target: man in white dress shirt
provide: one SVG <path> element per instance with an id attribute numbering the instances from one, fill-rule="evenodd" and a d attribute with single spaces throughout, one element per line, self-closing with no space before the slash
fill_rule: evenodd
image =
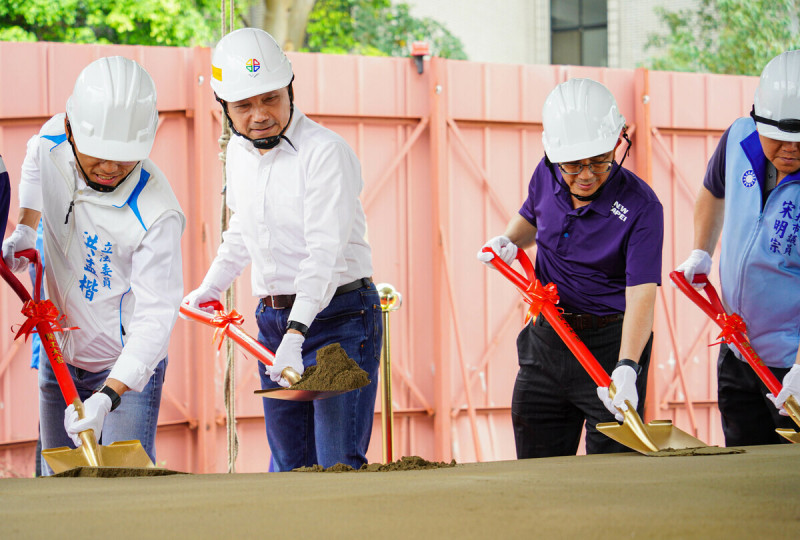
<path id="1" fill-rule="evenodd" d="M 3 242 L 3 259 L 16 273 L 27 269 L 28 259 L 13 257 L 16 252 L 35 247 L 39 219 L 43 218 L 43 249 L 46 262 L 46 289 L 48 297 L 66 318 L 64 326 L 77 328 L 56 335 L 85 410 L 85 419 L 79 420 L 72 404 L 64 410 L 64 401 L 50 363 L 42 361 L 39 371 L 40 429 L 43 449 L 81 444 L 77 433 L 91 428 L 101 443 L 138 439 L 155 463 L 155 436 L 170 333 L 176 320 L 183 289 L 180 241 L 185 218 L 164 174 L 148 158 L 155 137 L 158 120 L 155 83 L 136 61 L 117 56 L 97 59 L 80 73 L 64 112 L 53 117 L 29 140 L 19 188 L 20 210 L 18 225 L 10 237 Z M 53 471 L 43 462 L 45 476 Z"/>
<path id="2" fill-rule="evenodd" d="M 316 350 L 336 342 L 368 373 L 371 383 L 366 387 L 324 400 L 301 402 L 264 399 L 266 430 L 272 456 L 271 470 L 282 471 L 317 464 L 328 467 L 340 462 L 358 468 L 365 462 L 372 427 L 382 332 L 380 300 L 372 279 L 371 249 L 365 238 L 365 216 L 358 198 L 363 185 L 359 160 L 343 138 L 309 119 L 293 104 L 292 65 L 271 35 L 259 29 L 243 28 L 224 36 L 213 52 L 211 85 L 234 133 L 226 150 L 227 202 L 233 214 L 217 255 L 199 288 L 183 299 L 193 307 L 218 298 L 250 262 L 252 294 L 260 298 L 256 314 L 260 342 L 276 353 L 273 367 L 259 370 L 263 389 L 290 385 L 281 374 L 289 366 L 299 373 L 316 362 Z"/>

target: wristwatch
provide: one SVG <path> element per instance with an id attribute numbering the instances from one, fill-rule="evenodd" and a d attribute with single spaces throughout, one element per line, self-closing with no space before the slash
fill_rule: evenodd
<path id="1" fill-rule="evenodd" d="M 642 366 L 636 362 L 630 359 L 622 359 L 617 363 L 615 367 L 626 366 L 633 368 L 635 372 L 637 377 L 639 376 L 642 370 Z"/>
<path id="2" fill-rule="evenodd" d="M 291 329 L 299 331 L 305 338 L 308 332 L 308 326 L 299 322 L 291 320 L 287 325 L 287 330 Z"/>
<path id="3" fill-rule="evenodd" d="M 121 396 L 112 388 L 104 384 L 96 391 L 107 395 L 111 400 L 111 407 L 110 412 L 114 411 L 121 403 Z"/>

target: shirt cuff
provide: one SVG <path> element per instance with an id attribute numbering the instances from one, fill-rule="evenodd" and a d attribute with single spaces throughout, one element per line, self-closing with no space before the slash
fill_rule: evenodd
<path id="1" fill-rule="evenodd" d="M 149 381 L 155 371 L 144 364 L 132 358 L 125 358 L 121 355 L 109 374 L 109 377 L 120 381 L 133 391 L 141 392 Z"/>
<path id="2" fill-rule="evenodd" d="M 38 211 L 42 211 L 43 201 L 41 186 L 32 184 L 25 182 L 21 182 L 19 185 L 19 197 L 20 207 Z"/>
<path id="3" fill-rule="evenodd" d="M 309 300 L 301 300 L 299 299 L 295 301 L 288 319 L 289 320 L 296 321 L 310 327 L 318 312 L 316 303 Z"/>

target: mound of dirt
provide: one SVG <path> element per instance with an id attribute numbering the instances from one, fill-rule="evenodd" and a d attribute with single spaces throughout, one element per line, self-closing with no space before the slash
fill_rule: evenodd
<path id="1" fill-rule="evenodd" d="M 345 351 L 338 343 L 334 343 L 318 350 L 316 356 L 317 364 L 306 369 L 299 381 L 289 388 L 293 390 L 297 389 L 313 391 L 344 391 L 358 389 L 370 383 L 367 373 L 359 367 L 355 361 L 348 357 Z"/>
<path id="2" fill-rule="evenodd" d="M 454 467 L 457 465 L 454 459 L 450 463 L 442 462 L 434 462 L 428 461 L 418 456 L 405 456 L 398 460 L 387 464 L 375 463 L 362 465 L 360 469 L 355 469 L 351 466 L 339 463 L 327 468 L 317 465 L 309 467 L 303 467 L 295 469 L 291 472 L 382 472 L 412 470 L 418 470 L 442 468 Z"/>

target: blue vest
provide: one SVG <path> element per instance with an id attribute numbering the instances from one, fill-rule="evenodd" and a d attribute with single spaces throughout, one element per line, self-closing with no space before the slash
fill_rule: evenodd
<path id="1" fill-rule="evenodd" d="M 794 364 L 800 342 L 800 243 L 798 239 L 800 227 L 800 171 L 788 176 L 782 180 L 769 196 L 762 210 L 762 187 L 766 179 L 767 161 L 762 149 L 754 122 L 749 118 L 740 118 L 731 126 L 727 140 L 725 178 L 725 215 L 722 237 L 720 272 L 722 299 L 727 310 L 741 315 L 747 326 L 747 334 L 754 349 L 768 366 L 787 368 Z"/>

